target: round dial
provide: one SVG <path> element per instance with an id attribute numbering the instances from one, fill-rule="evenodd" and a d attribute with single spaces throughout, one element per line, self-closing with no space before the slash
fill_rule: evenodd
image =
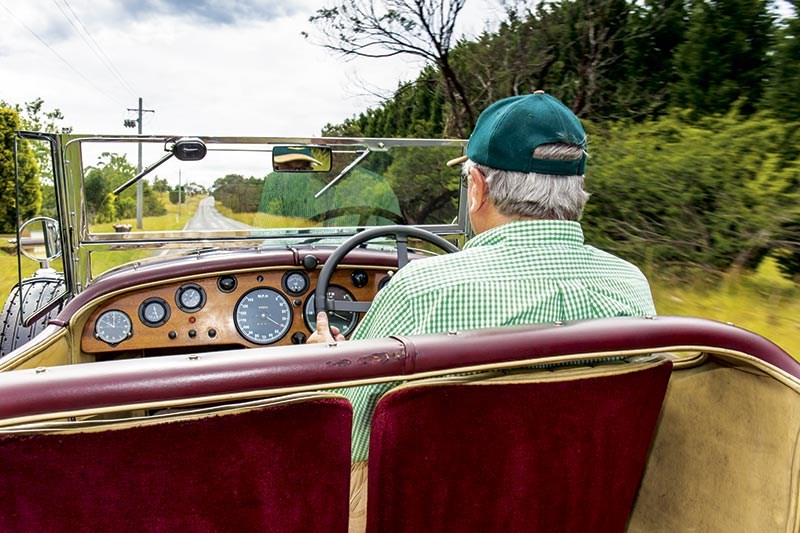
<path id="1" fill-rule="evenodd" d="M 281 339 L 289 330 L 292 320 L 292 314 L 289 301 L 281 294 L 272 288 L 256 288 L 244 294 L 237 303 L 234 313 L 234 322 L 237 329 L 242 336 L 249 341 L 258 344 L 271 344 Z"/>
<path id="2" fill-rule="evenodd" d="M 356 324 L 358 315 L 356 312 L 342 311 L 329 311 L 329 324 L 338 328 L 343 336 L 347 336 L 354 328 Z M 314 296 L 312 293 L 306 301 L 304 312 L 304 317 L 306 324 L 311 331 L 314 331 L 316 327 L 316 313 L 314 301 Z M 356 301 L 351 293 L 344 288 L 334 285 L 330 285 L 328 289 L 327 297 L 336 300 Z"/>
<path id="3" fill-rule="evenodd" d="M 145 300 L 139 307 L 139 317 L 142 323 L 150 327 L 156 327 L 165 323 L 170 315 L 170 310 L 168 304 L 161 298 L 153 297 Z"/>
<path id="4" fill-rule="evenodd" d="M 128 315 L 121 311 L 117 310 L 111 310 L 103 313 L 99 316 L 95 324 L 95 336 L 100 340 L 114 346 L 127 339 L 132 335 L 132 323 Z"/>
<path id="5" fill-rule="evenodd" d="M 193 284 L 185 284 L 180 287 L 176 294 L 176 303 L 180 309 L 186 312 L 196 312 L 204 306 L 206 297 L 205 292 L 199 285 Z"/>
<path id="6" fill-rule="evenodd" d="M 308 276 L 303 271 L 289 271 L 282 277 L 282 288 L 288 293 L 295 296 L 301 295 L 307 291 L 310 284 Z"/>

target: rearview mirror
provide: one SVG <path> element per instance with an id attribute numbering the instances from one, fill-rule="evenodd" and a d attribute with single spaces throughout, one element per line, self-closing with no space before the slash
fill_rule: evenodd
<path id="1" fill-rule="evenodd" d="M 274 146 L 272 153 L 272 165 L 274 170 L 278 172 L 330 172 L 332 165 L 332 152 L 331 148 L 323 146 Z"/>

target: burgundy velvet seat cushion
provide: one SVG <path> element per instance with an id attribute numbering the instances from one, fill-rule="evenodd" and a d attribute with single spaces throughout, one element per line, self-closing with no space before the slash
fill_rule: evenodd
<path id="1" fill-rule="evenodd" d="M 345 399 L 327 398 L 266 407 L 238 413 L 131 428 L 67 434 L 3 435 L 0 440 L 0 531 L 196 532 L 200 531 L 347 532 L 350 455 L 351 406 Z"/>
<path id="2" fill-rule="evenodd" d="M 504 384 L 443 384 L 402 388 L 388 394 L 379 402 L 373 421 L 369 460 L 367 530 L 371 532 L 406 532 L 623 531 L 634 501 L 671 372 L 671 363 L 665 361 L 628 373 L 563 381 Z"/>

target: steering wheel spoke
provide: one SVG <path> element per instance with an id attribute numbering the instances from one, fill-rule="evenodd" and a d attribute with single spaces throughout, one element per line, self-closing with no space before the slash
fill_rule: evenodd
<path id="1" fill-rule="evenodd" d="M 371 306 L 371 302 L 368 301 L 354 302 L 346 300 L 334 300 L 326 299 L 326 311 L 329 312 L 340 311 L 365 313 Z"/>
<path id="2" fill-rule="evenodd" d="M 317 310 L 324 310 L 329 313 L 336 312 L 353 312 L 364 313 L 370 308 L 372 301 L 353 302 L 344 300 L 336 300 L 327 297 L 329 287 L 333 274 L 349 252 L 376 238 L 390 236 L 395 238 L 397 245 L 397 262 L 398 268 L 404 267 L 410 261 L 408 245 L 409 237 L 416 238 L 434 245 L 449 253 L 458 251 L 458 247 L 443 238 L 428 231 L 411 226 L 383 226 L 364 231 L 352 236 L 339 246 L 326 261 L 319 275 L 314 296 L 314 305 Z"/>

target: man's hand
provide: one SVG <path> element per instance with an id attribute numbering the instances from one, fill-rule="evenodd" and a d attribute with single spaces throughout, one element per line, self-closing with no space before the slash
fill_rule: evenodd
<path id="1" fill-rule="evenodd" d="M 317 313 L 316 320 L 316 331 L 306 340 L 306 344 L 321 343 L 329 343 L 342 341 L 346 340 L 337 327 L 329 325 L 328 317 L 326 312 L 322 311 Z"/>

